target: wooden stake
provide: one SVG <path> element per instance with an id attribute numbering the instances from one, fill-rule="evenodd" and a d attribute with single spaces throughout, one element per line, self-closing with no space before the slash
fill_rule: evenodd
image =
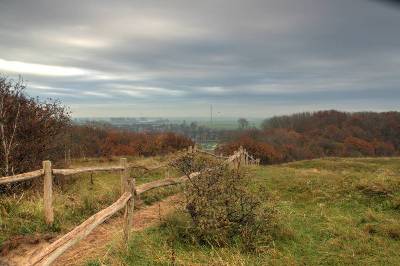
<path id="1" fill-rule="evenodd" d="M 124 219 L 124 240 L 125 244 L 128 244 L 129 239 L 129 235 L 132 227 L 132 222 L 134 209 L 135 189 L 135 178 L 127 180 L 127 186 L 125 187 L 126 191 L 124 192 L 128 192 L 132 195 L 131 197 L 128 201 L 125 208 Z"/>
<path id="2" fill-rule="evenodd" d="M 44 182 L 44 199 L 43 197 L 44 203 L 44 208 L 45 220 L 46 224 L 50 225 L 52 224 L 54 220 L 54 216 L 52 202 L 53 198 L 52 191 L 52 186 L 53 182 L 52 173 L 51 161 L 43 161 Z"/>
<path id="3" fill-rule="evenodd" d="M 68 164 L 71 165 L 71 151 L 72 150 L 68 149 Z"/>
<path id="4" fill-rule="evenodd" d="M 120 158 L 120 166 L 122 167 L 121 176 L 120 175 L 121 181 L 121 196 L 125 191 L 126 189 L 129 172 L 129 170 L 127 166 L 127 159 L 125 158 Z"/>

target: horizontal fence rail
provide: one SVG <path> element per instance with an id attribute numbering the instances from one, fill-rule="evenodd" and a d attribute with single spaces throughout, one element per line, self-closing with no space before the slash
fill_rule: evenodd
<path id="1" fill-rule="evenodd" d="M 92 173 L 106 171 L 120 171 L 125 169 L 120 165 L 115 166 L 106 166 L 88 167 L 84 167 L 69 169 L 52 169 L 52 174 L 56 175 L 67 176 L 76 174 L 87 173 Z M 43 169 L 33 171 L 29 172 L 15 175 L 12 176 L 0 177 L 0 185 L 13 183 L 25 181 L 41 177 L 45 174 Z M 197 152 L 212 156 L 217 158 L 226 159 L 231 162 L 244 155 L 248 157 L 253 162 L 258 161 L 249 154 L 244 150 L 244 153 L 242 154 L 238 151 L 231 156 L 224 156 L 218 155 L 196 148 L 196 146 L 192 147 L 190 146 L 187 153 L 195 153 Z M 154 171 L 159 169 L 164 168 L 169 166 L 170 162 L 157 166 L 151 167 L 147 167 L 143 165 L 137 165 L 135 164 L 127 165 L 127 168 L 132 169 L 136 169 L 141 168 L 147 171 Z"/>
<path id="2" fill-rule="evenodd" d="M 42 169 L 34 171 L 11 176 L 1 177 L 0 180 L 0 185 L 7 184 L 24 181 L 40 177 L 44 174 L 44 171 Z"/>
<path id="3" fill-rule="evenodd" d="M 54 242 L 43 250 L 37 255 L 30 260 L 30 265 L 49 265 L 57 258 L 68 249 L 91 233 L 94 229 L 124 207 L 128 201 L 132 196 L 132 194 L 126 191 L 117 201 L 108 207 L 95 214 L 71 231 L 59 239 Z"/>
<path id="4" fill-rule="evenodd" d="M 66 176 L 71 175 L 83 173 L 89 173 L 105 171 L 114 171 L 123 170 L 124 168 L 120 166 L 106 166 L 102 167 L 87 167 L 72 169 L 53 169 L 52 172 L 53 174 L 58 175 Z"/>
<path id="5" fill-rule="evenodd" d="M 59 239 L 54 242 L 43 250 L 30 261 L 31 265 L 49 265 L 70 247 L 78 242 L 88 235 L 99 225 L 121 210 L 134 195 L 130 192 L 125 192 L 115 203 L 93 215 L 71 231 Z M 159 180 L 151 182 L 138 186 L 136 190 L 136 195 L 139 195 L 147 191 L 160 187 L 179 184 L 187 181 L 187 176 L 181 176 L 183 177 Z M 194 178 L 200 174 L 200 172 L 196 172 L 189 175 L 190 178 Z"/>

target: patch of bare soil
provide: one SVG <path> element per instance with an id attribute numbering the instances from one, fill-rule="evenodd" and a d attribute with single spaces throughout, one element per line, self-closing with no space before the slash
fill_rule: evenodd
<path id="1" fill-rule="evenodd" d="M 77 265 L 83 265 L 87 260 L 99 258 L 107 255 L 108 251 L 108 245 L 114 240 L 119 240 L 122 236 L 123 220 L 121 215 L 104 223 L 96 228 L 90 235 L 66 252 L 55 261 L 54 265 L 64 266 Z M 139 231 L 156 224 L 166 215 L 171 212 L 178 201 L 178 195 L 173 195 L 159 202 L 135 211 L 133 219 L 133 231 Z M 11 266 L 18 265 L 26 265 L 29 263 L 28 259 L 56 239 L 41 238 L 32 242 L 20 243 L 17 248 L 9 251 L 0 261 L 0 266 L 7 265 Z"/>

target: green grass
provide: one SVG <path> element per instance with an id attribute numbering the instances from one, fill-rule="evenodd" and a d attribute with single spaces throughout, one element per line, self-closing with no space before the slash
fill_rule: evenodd
<path id="1" fill-rule="evenodd" d="M 137 265 L 304 265 L 400 265 L 400 158 L 376 158 L 354 159 L 328 158 L 249 169 L 253 178 L 250 186 L 256 191 L 260 188 L 266 189 L 276 199 L 280 222 L 286 233 L 273 241 L 269 247 L 261 248 L 259 253 L 242 253 L 238 247 L 219 248 L 197 245 L 188 245 L 178 240 L 171 239 L 171 234 L 167 228 L 161 226 L 151 228 L 142 232 L 136 232 L 126 252 L 115 247 L 105 261 L 110 264 Z"/>
<path id="2" fill-rule="evenodd" d="M 34 234 L 43 234 L 48 233 L 57 234 L 61 234 L 66 232 L 78 225 L 90 216 L 113 203 L 120 195 L 120 174 L 116 172 L 109 173 L 102 172 L 93 174 L 93 185 L 90 180 L 90 174 L 82 174 L 66 177 L 56 177 L 54 182 L 53 191 L 53 203 L 55 220 L 53 226 L 47 226 L 44 221 L 43 204 L 42 185 L 40 179 L 33 189 L 22 189 L 12 194 L 0 194 L 0 248 L 4 241 L 8 240 L 14 237 L 24 235 L 28 237 Z M 131 171 L 131 176 L 136 176 L 136 181 L 137 185 L 153 181 L 165 177 L 165 168 L 148 173 Z M 176 192 L 176 188 L 165 188 L 157 193 L 153 191 L 143 194 L 142 198 L 145 204 L 149 204 L 160 199 Z M 111 160 L 99 159 L 78 160 L 73 162 L 71 167 L 91 166 L 95 165 L 118 164 L 119 157 Z M 155 157 L 151 158 L 129 158 L 129 162 L 134 162 L 150 166 L 154 166 L 165 160 L 167 157 Z M 177 173 L 170 170 L 169 175 L 174 177 Z"/>

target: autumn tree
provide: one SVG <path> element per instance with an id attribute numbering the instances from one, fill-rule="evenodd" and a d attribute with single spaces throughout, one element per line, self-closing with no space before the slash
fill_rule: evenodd
<path id="1" fill-rule="evenodd" d="M 308 112 L 290 115 L 273 117 L 264 121 L 261 126 L 262 130 L 245 131 L 241 130 L 224 134 L 223 143 L 219 148 L 219 152 L 230 152 L 241 145 L 245 147 L 265 163 L 282 162 L 331 156 L 394 156 L 400 154 L 400 112 L 360 112 L 352 113 L 330 110 L 326 111 Z"/>
<path id="2" fill-rule="evenodd" d="M 30 97 L 25 94 L 26 86 L 21 78 L 17 81 L 4 77 L 0 77 L 0 149 L 1 175 L 5 176 L 27 171 L 40 167 L 42 160 L 49 159 L 56 160 L 62 157 L 65 144 L 64 134 L 70 122 L 69 112 L 57 101 L 52 100 L 40 101 L 39 99 Z"/>
<path id="3" fill-rule="evenodd" d="M 240 118 L 239 117 L 238 122 L 239 129 L 243 129 L 241 130 L 248 128 L 249 124 L 248 120 L 244 118 Z"/>

